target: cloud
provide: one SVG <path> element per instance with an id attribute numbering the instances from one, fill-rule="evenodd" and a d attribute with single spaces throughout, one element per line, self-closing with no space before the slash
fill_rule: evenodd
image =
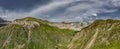
<path id="1" fill-rule="evenodd" d="M 0 9 L 0 18 L 3 18 L 9 20 L 13 20 L 18 18 L 22 18 L 27 16 L 29 12 L 21 11 L 23 10 L 19 11 L 21 10 L 17 11 L 12 11 L 1 8 Z"/>
<path id="2" fill-rule="evenodd" d="M 0 14 L 1 12 L 0 16 L 5 18 L 8 19 L 13 20 L 11 19 L 21 18 L 27 16 L 31 16 L 40 18 L 52 21 L 81 21 L 85 19 L 91 19 L 91 17 L 93 18 L 94 16 L 99 17 L 99 14 L 106 13 L 113 13 L 118 11 L 120 6 L 120 1 L 118 0 L 53 0 L 47 4 L 40 6 L 36 7 L 38 8 L 33 8 L 32 10 L 28 11 L 27 12 L 23 10 L 15 11 L 11 11 L 4 9 L 4 11 L 1 7 L 0 10 Z"/>
<path id="3" fill-rule="evenodd" d="M 111 4 L 116 7 L 120 7 L 120 0 L 111 0 Z"/>
<path id="4" fill-rule="evenodd" d="M 59 8 L 60 8 L 65 5 L 69 3 L 70 2 L 66 2 L 63 1 L 59 2 L 52 2 L 46 5 L 38 7 L 37 9 L 33 9 L 30 13 L 30 15 L 36 16 L 39 15 L 45 14 L 53 12 Z"/>

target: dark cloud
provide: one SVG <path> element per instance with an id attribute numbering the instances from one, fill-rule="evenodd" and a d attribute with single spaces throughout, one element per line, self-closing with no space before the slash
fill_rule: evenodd
<path id="1" fill-rule="evenodd" d="M 30 9 L 36 6 L 37 5 L 42 5 L 47 3 L 51 0 L 0 0 L 0 7 L 11 10 L 14 10 L 25 9 L 25 10 Z"/>

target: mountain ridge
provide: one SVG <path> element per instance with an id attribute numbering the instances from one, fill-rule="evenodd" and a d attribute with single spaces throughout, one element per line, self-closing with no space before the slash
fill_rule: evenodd
<path id="1" fill-rule="evenodd" d="M 39 19 L 31 17 L 25 17 L 27 18 L 17 19 L 7 24 L 6 26 L 0 27 L 0 49 L 120 49 L 119 44 L 120 46 L 120 20 L 114 20 L 110 19 L 104 20 L 97 20 L 85 27 L 84 27 L 78 31 L 66 29 L 62 29 L 58 27 L 50 25 L 51 23 L 51 22 L 44 20 Z"/>
<path id="2" fill-rule="evenodd" d="M 0 40 L 1 38 L 0 43 L 1 41 L 0 45 L 0 49 L 49 49 L 66 48 L 67 45 L 70 41 L 74 33 L 74 31 L 65 29 L 59 29 L 59 28 L 48 25 L 47 22 L 42 20 L 30 17 L 26 17 L 28 18 L 18 19 L 3 27 L 0 27 Z"/>
<path id="3" fill-rule="evenodd" d="M 68 49 L 119 49 L 120 47 L 118 46 L 119 44 L 118 40 L 119 41 L 120 40 L 119 36 L 120 38 L 120 31 L 119 33 L 120 25 L 120 20 L 116 20 L 109 19 L 105 20 L 97 20 L 93 22 L 93 23 L 88 26 L 84 28 L 74 36 L 71 42 L 68 47 Z"/>

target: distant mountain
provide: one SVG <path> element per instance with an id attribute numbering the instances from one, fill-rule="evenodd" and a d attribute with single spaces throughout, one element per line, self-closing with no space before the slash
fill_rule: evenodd
<path id="1" fill-rule="evenodd" d="M 30 17 L 25 17 L 27 18 L 19 19 L 18 19 L 14 21 L 3 27 L 0 27 L 0 49 L 66 49 L 67 47 L 67 46 L 72 38 L 74 33 L 74 31 L 66 29 L 59 29 L 59 28 L 48 25 L 49 22 L 44 20 L 34 18 Z"/>
<path id="2" fill-rule="evenodd" d="M 5 19 L 4 21 L 1 17 L 0 19 L 0 23 L 5 22 L 7 21 Z"/>
<path id="3" fill-rule="evenodd" d="M 49 24 L 52 26 L 53 26 L 63 29 L 68 29 L 72 30 L 79 31 L 83 28 L 89 25 L 91 23 L 87 22 L 53 22 Z"/>
<path id="4" fill-rule="evenodd" d="M 5 20 L 1 18 L 0 19 L 0 27 L 5 26 L 11 21 L 9 21 Z"/>
<path id="5" fill-rule="evenodd" d="M 87 27 L 84 28 L 74 36 L 71 42 L 68 46 L 68 49 L 120 49 L 120 20 L 113 20 L 109 19 L 107 20 L 97 20 Z"/>

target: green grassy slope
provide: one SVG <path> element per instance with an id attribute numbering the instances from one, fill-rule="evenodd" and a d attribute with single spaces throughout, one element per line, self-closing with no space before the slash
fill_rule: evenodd
<path id="1" fill-rule="evenodd" d="M 113 20 L 110 19 L 106 20 L 97 20 L 87 27 L 83 29 L 74 36 L 71 42 L 68 46 L 68 49 L 120 49 L 120 45 L 119 47 L 120 43 L 120 20 Z"/>
<path id="2" fill-rule="evenodd" d="M 66 48 L 70 41 L 73 36 L 74 32 L 75 31 L 64 29 L 60 29 L 56 27 L 48 26 L 50 25 L 46 24 L 50 22 L 46 21 L 45 21 L 38 19 L 30 17 L 26 17 L 28 18 L 18 19 L 16 20 L 10 24 L 9 24 L 6 26 L 0 28 L 0 49 L 59 49 L 57 48 L 62 49 L 66 49 Z"/>

